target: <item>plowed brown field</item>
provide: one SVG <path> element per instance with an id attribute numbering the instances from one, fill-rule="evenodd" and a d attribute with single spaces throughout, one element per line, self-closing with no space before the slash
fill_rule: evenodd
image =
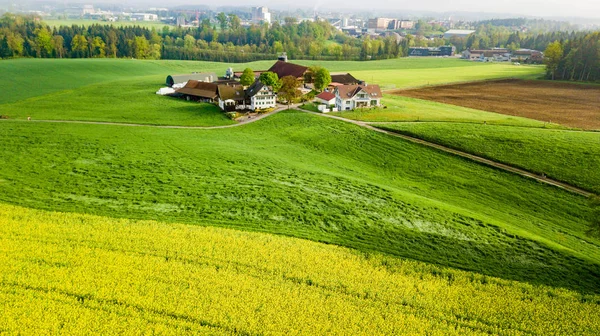
<path id="1" fill-rule="evenodd" d="M 467 83 L 394 91 L 394 94 L 444 103 L 504 114 L 523 117 L 585 129 L 600 129 L 600 85 L 590 85 L 528 80 L 512 80 L 505 80 Z"/>

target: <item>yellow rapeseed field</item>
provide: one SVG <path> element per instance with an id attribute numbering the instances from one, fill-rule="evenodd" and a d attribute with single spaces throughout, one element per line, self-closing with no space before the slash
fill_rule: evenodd
<path id="1" fill-rule="evenodd" d="M 0 334 L 104 334 L 186 334 L 299 335 L 337 334 L 342 335 L 415 334 L 442 335 L 492 334 L 514 335 L 529 334 L 600 335 L 600 296 L 582 295 L 572 291 L 503 280 L 381 255 L 366 255 L 344 248 L 292 238 L 226 229 L 41 211 L 0 204 Z"/>

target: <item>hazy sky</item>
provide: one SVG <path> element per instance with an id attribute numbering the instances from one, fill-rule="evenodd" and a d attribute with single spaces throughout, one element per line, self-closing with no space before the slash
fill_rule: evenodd
<path id="1" fill-rule="evenodd" d="M 167 1 L 157 0 L 47 0 L 52 2 L 71 3 L 116 3 L 124 5 L 129 4 L 140 6 L 156 6 L 161 7 L 185 4 L 192 5 L 206 5 L 212 7 L 232 5 L 241 6 L 264 6 L 278 8 L 287 8 L 294 9 L 294 7 L 332 9 L 360 9 L 368 11 L 375 10 L 381 12 L 387 9 L 396 12 L 422 11 L 441 12 L 479 12 L 528 15 L 539 17 L 577 17 L 600 18 L 600 0 L 497 0 L 493 1 L 477 0 L 409 0 L 306 0 L 302 1 L 294 0 L 174 0 Z M 0 4 L 19 3 L 19 0 L 0 0 Z M 46 0 L 38 0 L 35 2 L 43 2 Z"/>

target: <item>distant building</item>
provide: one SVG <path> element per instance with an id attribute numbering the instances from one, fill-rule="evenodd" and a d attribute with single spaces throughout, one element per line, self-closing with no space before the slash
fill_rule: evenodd
<path id="1" fill-rule="evenodd" d="M 399 27 L 397 28 L 404 29 L 413 29 L 415 25 L 415 21 L 403 20 L 402 19 L 399 23 Z"/>
<path id="2" fill-rule="evenodd" d="M 532 64 L 541 64 L 544 60 L 544 56 L 543 52 L 537 50 L 527 49 L 519 49 L 511 53 L 510 62 L 516 62 Z"/>
<path id="3" fill-rule="evenodd" d="M 95 10 L 93 5 L 84 5 L 82 11 L 81 15 L 91 14 L 95 13 Z"/>
<path id="4" fill-rule="evenodd" d="M 368 22 L 368 29 L 372 29 L 379 30 L 388 29 L 388 27 L 390 23 L 394 19 L 384 18 L 375 18 L 373 19 L 369 19 Z"/>
<path id="5" fill-rule="evenodd" d="M 131 15 L 131 19 L 133 20 L 140 21 L 158 21 L 158 15 L 149 13 L 135 13 Z"/>
<path id="6" fill-rule="evenodd" d="M 467 50 L 462 53 L 462 58 L 474 61 L 487 62 L 506 62 L 511 60 L 511 56 L 510 52 L 506 49 L 500 48 L 493 48 L 495 49 L 481 50 Z"/>
<path id="7" fill-rule="evenodd" d="M 264 22 L 270 24 L 271 22 L 271 13 L 269 12 L 267 7 L 253 7 L 252 10 L 252 19 L 253 23 L 260 23 Z"/>
<path id="8" fill-rule="evenodd" d="M 458 37 L 467 37 L 472 34 L 475 33 L 475 30 L 464 30 L 452 29 L 445 32 L 443 37 L 446 39 L 448 39 L 455 36 Z"/>
<path id="9" fill-rule="evenodd" d="M 336 97 L 335 104 L 338 111 L 351 110 L 358 108 L 367 108 L 380 106 L 380 102 L 382 95 L 379 85 L 369 85 L 365 84 L 353 85 L 344 85 L 338 86 L 333 90 Z"/>
<path id="10" fill-rule="evenodd" d="M 208 73 L 195 73 L 189 74 L 171 75 L 167 76 L 166 81 L 166 85 L 170 87 L 176 84 L 183 84 L 191 80 L 211 83 L 219 79 L 218 78 L 217 74 L 213 72 Z"/>
<path id="11" fill-rule="evenodd" d="M 441 47 L 432 48 L 422 47 L 417 47 L 409 48 L 408 56 L 422 56 L 420 57 L 429 56 L 454 56 L 457 49 L 453 46 L 443 46 Z"/>

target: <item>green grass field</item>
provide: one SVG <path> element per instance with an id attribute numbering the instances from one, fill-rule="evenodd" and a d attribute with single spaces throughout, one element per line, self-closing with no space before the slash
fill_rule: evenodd
<path id="1" fill-rule="evenodd" d="M 352 250 L 303 240 L 258 233 L 247 233 L 234 230 L 41 211 L 0 205 L 0 301 L 2 332 L 9 334 L 207 334 L 216 335 L 307 334 L 370 335 L 406 333 L 415 334 L 456 335 L 507 334 L 513 335 L 550 334 L 591 335 L 600 333 L 599 295 L 586 295 L 547 286 L 534 286 L 377 254 L 365 255 Z"/>
<path id="2" fill-rule="evenodd" d="M 12 119 L 25 119 L 30 116 L 33 120 L 65 120 L 98 121 L 163 125 L 208 126 L 226 125 L 236 123 L 230 119 L 214 104 L 191 102 L 176 98 L 156 95 L 155 92 L 163 79 L 161 76 L 150 76 L 129 80 L 88 85 L 75 90 L 65 90 L 22 100 L 16 103 L 0 105 L 0 114 L 8 116 Z"/>
<path id="3" fill-rule="evenodd" d="M 484 123 L 536 127 L 542 127 L 546 124 L 540 121 L 473 109 L 424 100 L 392 95 L 385 95 L 381 102 L 386 108 L 369 109 L 349 111 L 335 112 L 330 113 L 330 114 L 354 120 L 376 122 L 402 122 L 425 121 L 437 121 L 471 123 Z M 545 125 L 549 127 L 558 127 L 558 125 Z"/>
<path id="4" fill-rule="evenodd" d="M 0 332 L 47 334 L 135 332 L 166 334 L 199 333 L 259 335 L 277 332 L 308 334 L 387 334 L 399 332 L 419 334 L 597 334 L 600 305 L 600 240 L 584 233 L 593 215 L 586 198 L 522 177 L 351 124 L 298 111 L 285 111 L 250 124 L 224 129 L 172 129 L 88 124 L 35 122 L 42 119 L 80 120 L 173 125 L 224 125 L 233 123 L 211 106 L 154 95 L 168 74 L 204 71 L 223 73 L 229 64 L 209 62 L 115 60 L 103 59 L 75 60 L 24 59 L 0 61 L 0 114 L 10 118 L 0 121 L 0 305 L 8 308 L 0 316 Z M 391 126 L 532 170 L 541 169 L 548 175 L 598 187 L 597 134 L 545 129 L 542 122 L 414 99 L 385 95 L 386 109 L 338 114 L 353 119 L 396 123 Z M 370 74 L 386 88 L 509 76 L 537 76 L 542 68 L 465 62 L 454 59 L 406 59 L 366 62 L 318 62 L 333 71 Z M 234 65 L 234 69 L 267 69 L 273 61 Z M 399 123 L 414 120 L 445 122 Z"/>
<path id="5" fill-rule="evenodd" d="M 600 194 L 600 171 L 596 168 L 600 167 L 600 132 L 584 132 L 536 128 L 446 123 L 392 123 L 376 125 L 382 128 L 395 131 L 413 136 L 502 162 L 517 166 L 527 170 L 569 183 Z"/>
<path id="6" fill-rule="evenodd" d="M 195 131 L 92 125 L 52 124 L 3 120 L 0 162 L 0 200 L 29 207 L 112 216 L 222 226 L 277 233 L 342 245 L 368 251 L 377 251 L 507 278 L 595 291 L 600 290 L 595 277 L 600 273 L 600 243 L 585 236 L 584 231 L 590 214 L 586 199 L 509 174 L 336 120 L 327 120 L 300 112 L 278 114 L 240 128 Z"/>

